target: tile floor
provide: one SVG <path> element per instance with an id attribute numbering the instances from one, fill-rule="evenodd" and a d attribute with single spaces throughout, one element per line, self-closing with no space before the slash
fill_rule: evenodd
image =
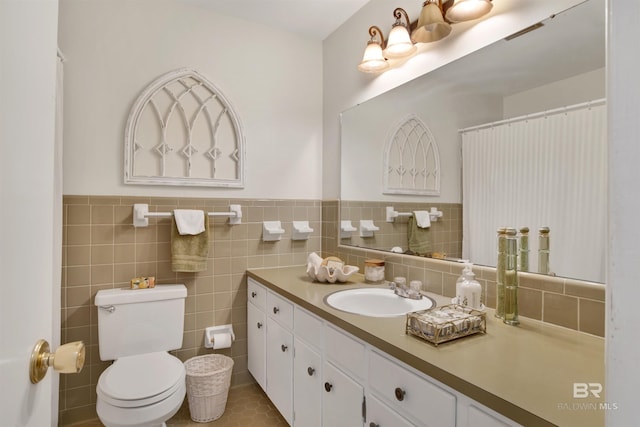
<path id="1" fill-rule="evenodd" d="M 213 427 L 288 427 L 287 423 L 270 401 L 260 387 L 256 383 L 237 387 L 230 389 L 224 414 L 217 420 L 207 423 L 195 422 L 191 420 L 187 401 L 186 399 L 178 413 L 167 422 L 167 427 L 202 427 L 206 426 Z M 102 423 L 97 420 L 94 420 L 74 425 L 74 427 L 102 427 Z"/>

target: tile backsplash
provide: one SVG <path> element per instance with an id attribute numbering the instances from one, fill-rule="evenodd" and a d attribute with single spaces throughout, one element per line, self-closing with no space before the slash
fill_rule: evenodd
<path id="1" fill-rule="evenodd" d="M 322 252 L 323 256 L 336 255 L 363 270 L 365 258 L 374 257 L 385 258 L 387 279 L 400 275 L 422 280 L 425 290 L 454 297 L 455 282 L 461 271 L 461 264 L 338 245 L 340 201 L 297 200 L 212 199 L 100 196 L 64 196 L 62 290 L 62 342 L 83 340 L 87 347 L 85 369 L 78 375 L 62 375 L 60 381 L 59 424 L 63 426 L 95 418 L 96 384 L 99 376 L 110 363 L 100 361 L 98 352 L 97 311 L 93 303 L 97 290 L 129 286 L 131 277 L 154 275 L 159 283 L 184 283 L 188 290 L 182 348 L 174 353 L 182 360 L 212 351 L 203 347 L 204 329 L 208 326 L 233 323 L 236 340 L 231 348 L 219 352 L 235 359 L 231 386 L 254 382 L 247 369 L 246 315 L 246 269 L 304 265 L 310 252 Z M 520 315 L 601 336 L 604 334 L 604 285 L 530 274 L 521 274 L 519 294 Z M 243 212 L 242 224 L 230 226 L 226 217 L 210 217 L 210 245 L 206 271 L 195 273 L 176 273 L 171 270 L 170 219 L 152 218 L 148 227 L 133 228 L 133 203 L 147 203 L 150 211 L 168 212 L 176 208 L 199 209 L 207 211 L 228 211 L 229 204 L 241 204 Z M 495 268 L 475 267 L 478 279 L 483 286 L 486 304 L 493 308 L 495 300 Z M 262 222 L 266 221 L 281 220 L 285 232 L 280 242 L 262 242 Z M 314 232 L 304 241 L 291 241 L 292 220 L 308 221 Z"/>
<path id="2" fill-rule="evenodd" d="M 526 317 L 599 336 L 604 336 L 605 288 L 603 284 L 529 273 L 520 273 L 518 296 L 520 316 Z M 323 234 L 323 254 L 339 256 L 349 264 L 359 266 L 362 272 L 364 265 L 364 260 L 368 258 L 380 258 L 386 261 L 386 280 L 392 280 L 396 275 L 423 281 L 423 290 L 454 298 L 455 294 L 455 283 L 462 270 L 462 264 L 433 259 L 395 254 L 388 252 L 339 245 L 336 231 L 332 230 L 332 234 Z M 474 266 L 474 271 L 483 287 L 483 300 L 488 307 L 495 308 L 496 294 L 496 268 Z M 337 229 L 341 208 L 341 201 L 324 201 L 323 206 L 323 223 L 328 228 L 332 225 Z"/>

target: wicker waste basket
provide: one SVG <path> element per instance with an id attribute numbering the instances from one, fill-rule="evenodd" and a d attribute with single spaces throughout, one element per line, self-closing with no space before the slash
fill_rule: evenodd
<path id="1" fill-rule="evenodd" d="M 216 420 L 222 416 L 225 410 L 234 362 L 230 357 L 218 354 L 213 354 L 190 358 L 185 362 L 187 395 L 191 419 L 196 422 L 208 422 Z"/>

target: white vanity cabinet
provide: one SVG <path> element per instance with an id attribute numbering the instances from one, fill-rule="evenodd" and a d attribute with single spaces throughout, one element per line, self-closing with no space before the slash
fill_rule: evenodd
<path id="1" fill-rule="evenodd" d="M 303 427 L 514 427 L 518 424 L 409 366 L 384 352 L 311 313 L 249 278 L 247 316 L 248 338 L 248 369 L 289 424 Z"/>

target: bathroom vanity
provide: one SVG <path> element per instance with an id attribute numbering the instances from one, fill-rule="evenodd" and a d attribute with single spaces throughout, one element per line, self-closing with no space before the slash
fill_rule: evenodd
<path id="1" fill-rule="evenodd" d="M 507 326 L 493 316 L 493 310 L 487 309 L 487 332 L 435 346 L 405 333 L 405 316 L 381 318 L 357 315 L 336 310 L 325 303 L 324 298 L 332 292 L 356 287 L 370 287 L 359 274 L 344 284 L 314 283 L 306 274 L 303 266 L 248 271 L 248 369 L 287 421 L 293 426 L 409 426 L 460 427 L 552 425 L 603 426 L 605 410 L 615 407 L 614 403 L 604 401 L 604 390 L 599 390 L 598 385 L 604 385 L 604 339 L 525 318 L 519 327 Z M 428 293 L 440 306 L 449 303 L 451 299 Z"/>

